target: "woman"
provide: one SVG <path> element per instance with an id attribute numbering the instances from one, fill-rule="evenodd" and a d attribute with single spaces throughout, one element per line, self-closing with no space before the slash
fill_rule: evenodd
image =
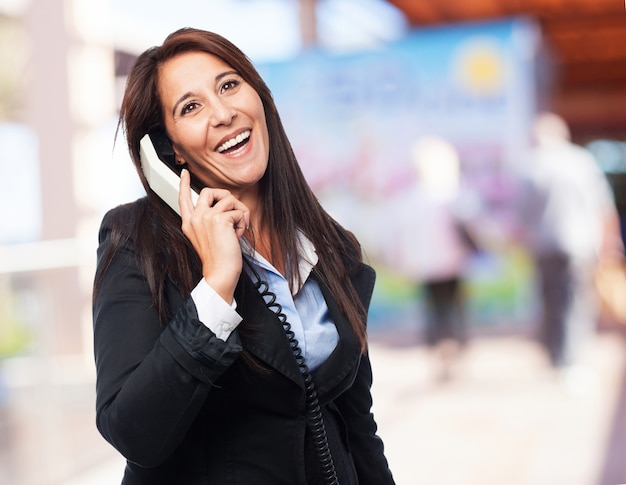
<path id="1" fill-rule="evenodd" d="M 341 484 L 394 484 L 371 411 L 371 369 L 367 353 L 366 314 L 374 283 L 374 271 L 363 263 L 358 242 L 323 210 L 303 178 L 267 87 L 244 54 L 225 39 L 213 33 L 185 28 L 170 35 L 161 46 L 149 49 L 139 57 L 128 79 L 120 116 L 132 157 L 148 196 L 108 212 L 101 225 L 93 305 L 97 392 L 97 425 L 102 435 L 128 459 L 122 484 L 248 484 L 252 485 Z M 179 201 L 181 218 L 151 190 L 140 168 L 140 140 L 147 132 L 165 132 L 182 172 Z M 196 204 L 191 202 L 191 179 L 202 188 Z"/>

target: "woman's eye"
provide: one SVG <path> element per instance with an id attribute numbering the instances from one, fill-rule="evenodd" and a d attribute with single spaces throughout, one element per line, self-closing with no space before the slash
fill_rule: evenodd
<path id="1" fill-rule="evenodd" d="M 187 104 L 183 106 L 181 113 L 183 115 L 187 114 L 196 109 L 197 105 L 197 103 L 193 102 L 191 103 L 187 103 Z"/>
<path id="2" fill-rule="evenodd" d="M 237 87 L 240 83 L 240 81 L 236 80 L 232 79 L 234 80 L 229 80 L 222 84 L 222 89 L 221 87 L 222 92 L 228 91 L 233 89 Z"/>

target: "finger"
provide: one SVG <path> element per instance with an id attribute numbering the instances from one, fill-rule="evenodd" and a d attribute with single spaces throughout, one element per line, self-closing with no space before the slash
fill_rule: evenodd
<path id="1" fill-rule="evenodd" d="M 222 212 L 230 212 L 233 220 L 233 226 L 237 233 L 238 237 L 241 237 L 245 231 L 249 228 L 250 220 L 250 212 L 247 206 L 238 199 L 232 196 L 220 200 L 215 203 L 214 208 Z"/>
<path id="2" fill-rule="evenodd" d="M 223 211 L 239 210 L 244 211 L 249 211 L 246 205 L 234 196 L 227 191 L 224 191 L 225 193 L 216 194 L 215 199 L 213 206 L 217 209 Z"/>
<path id="3" fill-rule="evenodd" d="M 202 204 L 206 206 L 211 207 L 215 206 L 217 202 L 230 196 L 232 194 L 226 189 L 204 187 L 200 192 L 198 202 L 202 202 Z"/>
<path id="4" fill-rule="evenodd" d="M 181 213 L 181 217 L 185 220 L 189 218 L 195 207 L 191 198 L 190 175 L 187 169 L 182 169 L 179 186 L 179 198 L 178 200 Z"/>
<path id="5" fill-rule="evenodd" d="M 240 210 L 234 211 L 234 215 L 233 219 L 234 221 L 233 225 L 236 234 L 238 238 L 241 238 L 249 227 L 249 212 L 246 208 L 245 210 Z"/>

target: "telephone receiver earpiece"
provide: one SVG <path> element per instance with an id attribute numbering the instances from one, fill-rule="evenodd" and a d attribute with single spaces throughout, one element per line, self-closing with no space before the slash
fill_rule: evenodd
<path id="1" fill-rule="evenodd" d="M 176 212 L 180 217 L 180 210 L 178 202 L 180 179 L 180 174 L 183 166 L 176 163 L 176 156 L 171 144 L 165 133 L 161 131 L 153 131 L 143 136 L 140 142 L 140 151 L 141 167 L 151 189 Z M 192 202 L 196 205 L 198 198 L 198 191 L 192 187 Z"/>

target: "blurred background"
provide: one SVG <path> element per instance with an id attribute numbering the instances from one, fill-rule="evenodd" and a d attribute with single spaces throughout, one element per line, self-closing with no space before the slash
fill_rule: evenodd
<path id="1" fill-rule="evenodd" d="M 120 481 L 124 462 L 96 431 L 90 298 L 99 222 L 107 209 L 143 195 L 121 137 L 114 143 L 118 109 L 126 77 L 137 55 L 182 25 L 217 31 L 238 45 L 252 59 L 271 89 L 307 179 L 329 212 L 359 237 L 368 260 L 379 273 L 368 324 L 374 373 L 374 408 L 397 484 L 615 485 L 626 482 L 626 351 L 622 318 L 602 306 L 582 354 L 588 378 L 574 387 L 563 385 L 539 344 L 540 298 L 531 251 L 519 235 L 523 225 L 519 202 L 532 145 L 531 127 L 537 112 L 555 111 L 567 122 L 573 141 L 591 152 L 610 185 L 620 220 L 626 210 L 626 21 L 624 4 L 617 0 L 237 0 L 0 0 L 0 485 L 114 484 Z M 414 187 L 417 142 L 431 137 L 446 141 L 457 155 L 462 218 L 477 246 L 467 253 L 460 271 L 466 323 L 462 347 L 454 349 L 454 365 L 443 378 L 438 370 L 440 351 L 428 344 L 423 261 L 411 261 L 410 254 L 447 257 L 443 246 L 431 253 L 423 249 L 430 210 L 407 204 Z"/>

